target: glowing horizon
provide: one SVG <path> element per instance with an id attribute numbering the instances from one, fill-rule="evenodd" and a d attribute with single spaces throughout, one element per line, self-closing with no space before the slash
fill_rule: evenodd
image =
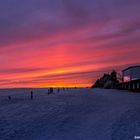
<path id="1" fill-rule="evenodd" d="M 139 10 L 140 1 L 135 1 L 129 0 L 125 1 L 117 0 L 107 0 L 106 2 L 103 0 L 94 1 L 86 0 L 76 0 L 78 1 L 70 0 L 65 1 L 63 0 L 53 0 L 55 1 L 48 0 L 20 1 L 21 2 L 16 1 L 12 3 L 8 0 L 6 1 L 2 0 L 0 7 L 0 30 L 1 28 L 0 37 L 0 88 L 27 87 L 84 87 L 91 86 L 95 81 L 98 78 L 105 72 L 109 72 L 114 69 L 120 71 L 130 65 L 140 64 L 140 20 L 139 16 L 140 8 Z"/>

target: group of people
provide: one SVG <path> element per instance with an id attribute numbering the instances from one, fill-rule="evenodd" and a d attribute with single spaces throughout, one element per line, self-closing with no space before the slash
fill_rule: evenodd
<path id="1" fill-rule="evenodd" d="M 54 89 L 53 88 L 49 88 L 48 91 L 48 95 L 54 93 Z M 31 91 L 30 94 L 30 99 L 33 100 L 33 91 Z M 57 90 L 58 94 L 60 92 L 60 88 L 58 88 Z M 8 99 L 11 100 L 11 96 L 8 96 Z M 62 89 L 65 90 L 65 88 Z"/>
<path id="2" fill-rule="evenodd" d="M 52 94 L 53 92 L 53 88 L 49 88 L 48 90 L 48 94 Z M 30 94 L 30 98 L 32 101 L 33 97 L 33 91 L 31 91 Z"/>
<path id="3" fill-rule="evenodd" d="M 53 88 L 49 88 L 48 90 L 48 94 L 52 94 L 53 92 Z"/>

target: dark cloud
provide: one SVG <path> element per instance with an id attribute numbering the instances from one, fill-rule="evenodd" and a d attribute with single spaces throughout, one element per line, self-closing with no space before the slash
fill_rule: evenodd
<path id="1" fill-rule="evenodd" d="M 137 17 L 136 12 L 140 11 L 138 7 L 140 1 L 134 1 L 130 0 L 126 1 L 110 0 L 105 1 L 101 0 L 45 0 L 29 0 L 31 1 L 23 0 L 25 1 L 19 0 L 1 0 L 0 11 L 0 44 L 3 45 L 9 43 L 13 43 L 17 41 L 23 40 L 27 40 L 31 38 L 40 38 L 44 36 L 48 36 L 57 32 L 60 32 L 69 28 L 73 28 L 87 24 L 91 23 L 95 24 L 96 23 L 104 22 L 108 22 L 116 18 L 117 20 L 119 17 L 130 18 Z M 119 9 L 118 7 L 119 4 Z M 134 21 L 129 21 L 132 22 Z"/>
<path id="2" fill-rule="evenodd" d="M 43 70 L 45 70 L 45 68 L 15 68 L 9 69 L 5 68 L 7 69 L 0 69 L 0 74 L 15 74 L 16 72 L 16 74 L 20 73 L 24 73 L 35 72 Z"/>

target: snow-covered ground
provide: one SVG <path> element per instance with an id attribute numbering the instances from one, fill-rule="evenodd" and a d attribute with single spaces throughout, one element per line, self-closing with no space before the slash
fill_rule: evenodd
<path id="1" fill-rule="evenodd" d="M 140 135 L 140 93 L 133 93 L 126 91 L 111 90 L 95 89 L 78 89 L 60 90 L 60 93 L 53 94 L 47 95 L 47 89 L 32 89 L 34 94 L 34 99 L 30 100 L 30 89 L 9 89 L 5 90 L 0 90 L 0 140 L 129 140 L 138 139 Z M 8 100 L 7 95 L 11 95 L 12 99 Z"/>

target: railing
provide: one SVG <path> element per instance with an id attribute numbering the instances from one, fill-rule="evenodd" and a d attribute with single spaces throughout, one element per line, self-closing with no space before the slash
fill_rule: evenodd
<path id="1" fill-rule="evenodd" d="M 129 82 L 123 82 L 117 85 L 117 88 L 120 89 L 125 90 L 129 90 L 133 91 L 140 92 L 140 79 L 136 79 L 138 80 L 133 80 Z"/>

